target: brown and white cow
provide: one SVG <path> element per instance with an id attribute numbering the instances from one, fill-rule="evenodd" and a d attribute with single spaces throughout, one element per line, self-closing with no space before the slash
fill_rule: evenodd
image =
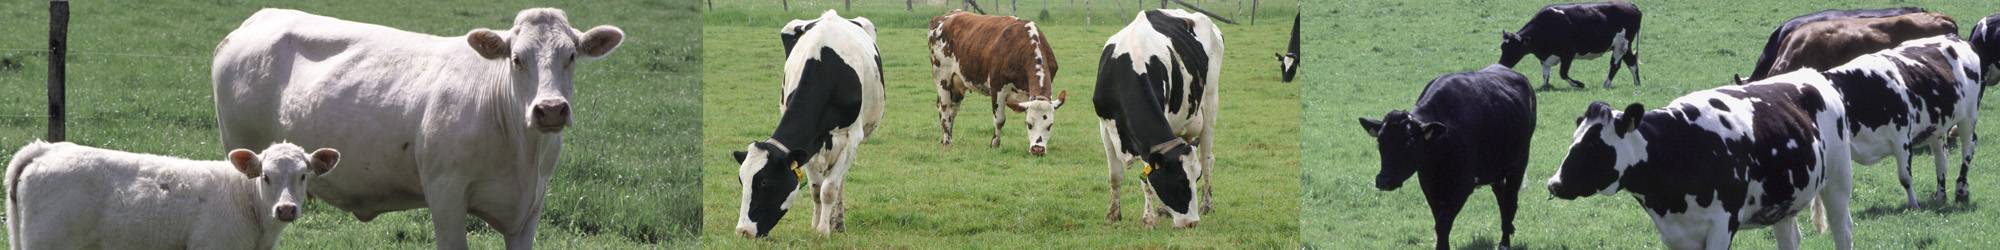
<path id="1" fill-rule="evenodd" d="M 1052 90 L 1053 80 L 1058 68 L 1053 52 L 1044 36 L 1032 22 L 1013 17 L 989 16 L 955 10 L 942 16 L 934 17 L 929 25 L 929 43 L 938 93 L 938 107 L 943 135 L 941 143 L 951 144 L 954 118 L 967 89 L 992 97 L 993 117 L 995 126 L 991 146 L 1000 146 L 1000 132 L 1006 120 L 1005 113 L 999 108 L 1004 105 L 1016 112 L 1025 112 L 1030 142 L 1029 151 L 1037 156 L 1045 154 L 1056 109 L 1062 106 L 1067 96 L 1066 91 L 1058 94 Z"/>
<path id="2" fill-rule="evenodd" d="M 1800 25 L 1785 37 L 1765 75 L 1775 75 L 1803 68 L 1827 69 L 1840 66 L 1860 56 L 1892 48 L 1906 41 L 1947 34 L 1956 34 L 1957 24 L 1948 16 L 1940 13 L 1920 12 L 1880 18 L 1860 18 L 1820 21 Z M 1763 75 L 1753 74 L 1751 78 L 1741 79 L 1738 83 L 1761 80 Z"/>

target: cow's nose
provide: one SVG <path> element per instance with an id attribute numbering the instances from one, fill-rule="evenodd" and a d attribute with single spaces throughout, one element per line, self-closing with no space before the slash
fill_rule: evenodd
<path id="1" fill-rule="evenodd" d="M 285 203 L 284 205 L 278 205 L 275 209 L 276 218 L 284 222 L 291 222 L 297 219 L 299 216 L 298 206 Z"/>
<path id="2" fill-rule="evenodd" d="M 756 229 L 753 227 L 738 227 L 735 232 L 740 236 L 747 238 L 752 238 L 756 237 Z"/>
<path id="3" fill-rule="evenodd" d="M 1175 226 L 1178 228 L 1192 228 L 1196 227 L 1199 223 L 1199 219 L 1188 219 L 1184 220 L 1176 220 Z"/>
<path id="4" fill-rule="evenodd" d="M 537 102 L 533 107 L 531 118 L 536 128 L 546 132 L 557 132 L 564 128 L 570 122 L 570 111 L 569 104 L 566 100 L 556 99 L 545 99 Z"/>
<path id="5" fill-rule="evenodd" d="M 1046 151 L 1046 147 L 1044 146 L 1038 145 L 1034 145 L 1029 148 L 1029 150 L 1032 154 L 1037 156 L 1041 156 L 1045 155 Z"/>

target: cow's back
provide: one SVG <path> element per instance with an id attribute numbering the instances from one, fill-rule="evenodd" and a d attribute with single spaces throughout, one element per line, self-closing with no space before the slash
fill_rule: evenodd
<path id="1" fill-rule="evenodd" d="M 1469 160 L 1479 164 L 1492 164 L 1496 162 L 1525 162 L 1528 147 L 1536 122 L 1534 90 L 1525 76 L 1503 66 L 1491 65 L 1479 71 L 1447 74 L 1440 76 L 1429 83 L 1412 111 L 1427 122 L 1439 122 L 1448 127 L 1445 137 L 1446 145 L 1463 145 L 1453 149 L 1449 158 Z M 1518 177 L 1523 166 L 1507 166 L 1503 169 L 1483 168 L 1481 170 L 1508 170 L 1488 174 L 1508 174 Z"/>
<path id="2" fill-rule="evenodd" d="M 1882 18 L 1862 18 L 1814 22 L 1799 26 L 1793 33 L 1788 35 L 1780 50 L 1780 54 L 1770 67 L 1771 75 L 1804 68 L 1827 69 L 1837 67 L 1863 55 L 1897 47 L 1901 42 L 1933 36 L 1956 33 L 1956 26 L 1950 18 L 1941 14 L 1922 12 Z"/>
<path id="3" fill-rule="evenodd" d="M 1049 86 L 1033 81 L 1047 81 L 1035 79 L 1038 70 L 1046 71 L 1042 77 L 1051 79 L 1059 67 L 1044 35 L 1032 22 L 1011 17 L 978 15 L 966 12 L 955 12 L 942 16 L 934 17 L 929 25 L 932 30 L 928 41 L 937 51 L 932 52 L 933 60 L 953 60 L 962 79 L 988 94 L 1000 92 L 1002 88 L 1013 88 L 1024 94 L 1049 95 Z"/>

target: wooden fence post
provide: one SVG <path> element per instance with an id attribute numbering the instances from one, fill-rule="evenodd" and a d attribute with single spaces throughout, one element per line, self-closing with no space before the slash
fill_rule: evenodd
<path id="1" fill-rule="evenodd" d="M 52 142 L 66 141 L 65 90 L 67 24 L 69 15 L 69 2 L 65 0 L 50 0 L 50 19 L 47 91 L 49 109 L 49 130 L 45 140 Z"/>

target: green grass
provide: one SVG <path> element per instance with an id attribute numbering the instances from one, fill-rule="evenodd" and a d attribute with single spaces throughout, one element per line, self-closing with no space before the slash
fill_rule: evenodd
<path id="1" fill-rule="evenodd" d="M 1474 70 L 1497 60 L 1499 32 L 1516 30 L 1543 3 L 1470 1 L 1344 1 L 1311 7 L 1307 21 L 1304 117 L 1304 156 L 1302 234 L 1309 247 L 1352 249 L 1424 248 L 1433 246 L 1432 220 L 1419 188 L 1409 187 L 1390 192 L 1375 191 L 1371 182 L 1380 165 L 1374 142 L 1357 125 L 1355 117 L 1378 118 L 1391 109 L 1408 109 L 1427 81 L 1442 73 Z M 1921 6 L 1957 17 L 1962 31 L 2000 6 L 1988 1 L 1848 2 L 1804 1 L 1647 1 L 1638 4 L 1647 16 L 1636 46 L 1643 59 L 1645 86 L 1632 87 L 1629 72 L 1621 72 L 1614 89 L 1598 89 L 1609 57 L 1577 61 L 1571 74 L 1591 87 L 1584 90 L 1562 89 L 1538 93 L 1538 124 L 1520 202 L 1514 248 L 1661 248 L 1656 229 L 1629 194 L 1567 201 L 1551 199 L 1541 182 L 1554 172 L 1568 148 L 1574 119 L 1594 99 L 1616 104 L 1640 102 L 1656 107 L 1687 92 L 1724 85 L 1732 74 L 1748 74 L 1770 30 L 1792 16 L 1830 8 L 1874 8 L 1903 5 Z M 1925 202 L 1925 209 L 1907 209 L 1892 163 L 1855 167 L 1855 243 L 1858 249 L 1979 248 L 1992 246 L 2000 211 L 1980 208 L 2000 191 L 2000 173 L 1988 167 L 2000 165 L 2000 148 L 1989 141 L 1983 145 L 1971 179 L 1974 195 L 1972 203 Z M 1470 249 L 1489 249 L 1500 237 L 1498 213 L 1488 189 L 1482 188 L 1468 201 L 1454 228 L 1452 245 Z M 1935 187 L 1931 159 L 1921 155 L 1915 162 L 1918 194 L 1927 197 Z M 1734 246 L 1756 249 L 1773 247 L 1770 229 L 1740 231 Z M 1827 234 L 1807 233 L 1802 241 L 1805 249 L 1830 249 L 1833 242 Z M 1532 59 L 1515 68 L 1539 83 L 1541 74 Z M 1981 109 L 1993 112 L 1993 103 L 1986 103 Z M 2000 119 L 1987 115 L 1986 124 Z"/>
<path id="2" fill-rule="evenodd" d="M 545 204 L 536 245 L 547 248 L 699 248 L 695 234 L 698 212 L 699 169 L 693 165 L 700 128 L 692 118 L 700 116 L 699 4 L 691 1 L 643 1 L 530 3 L 526 1 L 455 1 L 449 2 L 363 1 L 248 3 L 239 1 L 82 2 L 72 4 L 68 69 L 69 139 L 81 144 L 128 151 L 218 160 L 224 151 L 217 143 L 208 67 L 215 44 L 246 17 L 263 7 L 288 8 L 430 34 L 457 36 L 477 27 L 506 28 L 519 9 L 544 6 L 564 8 L 578 28 L 608 23 L 623 28 L 629 37 L 614 56 L 578 66 L 575 104 L 579 124 L 568 132 L 566 148 Z M 17 1 L 0 4 L 0 41 L 0 90 L 0 120 L 0 148 L 8 152 L 45 134 L 45 86 L 48 7 L 46 1 Z M 430 248 L 433 241 L 429 214 L 423 210 L 390 213 L 364 224 L 337 209 L 313 202 L 304 217 L 284 231 L 284 248 L 334 249 Z M 475 222 L 470 241 L 475 249 L 495 249 L 504 245 L 497 232 Z"/>
<path id="3" fill-rule="evenodd" d="M 748 240 L 733 234 L 740 197 L 736 163 L 727 154 L 769 136 L 776 121 L 775 107 L 783 62 L 776 31 L 787 19 L 816 17 L 820 11 L 797 6 L 787 15 L 772 3 L 753 10 L 719 8 L 712 13 L 740 13 L 729 17 L 710 16 L 704 31 L 705 74 L 703 244 L 712 248 L 1051 248 L 1288 248 L 1297 246 L 1297 85 L 1279 83 L 1272 53 L 1283 51 L 1289 26 L 1275 21 L 1280 14 L 1273 10 L 1258 26 L 1223 26 L 1228 45 L 1221 85 L 1221 123 L 1217 128 L 1217 167 L 1214 173 L 1215 213 L 1205 214 L 1200 227 L 1187 230 L 1145 229 L 1139 221 L 1141 196 L 1136 174 L 1128 170 L 1121 198 L 1125 220 L 1114 223 L 1104 221 L 1108 198 L 1107 175 L 1090 100 L 1101 43 L 1130 18 L 1098 19 L 1099 25 L 1040 24 L 1062 66 L 1055 88 L 1072 92 L 1070 102 L 1059 112 L 1048 156 L 1036 157 L 1026 153 L 1020 114 L 1009 114 L 1000 149 L 985 145 L 992 130 L 986 105 L 968 105 L 959 112 L 955 144 L 940 146 L 935 98 L 923 29 L 915 25 L 942 11 L 920 11 L 912 17 L 868 16 L 880 25 L 878 42 L 886 75 L 887 110 L 875 135 L 860 146 L 858 160 L 848 176 L 846 232 L 824 237 L 810 229 L 810 197 L 804 197 L 766 239 Z M 756 15 L 756 24 L 719 25 L 714 20 Z M 966 103 L 986 102 L 991 97 L 973 95 Z"/>

